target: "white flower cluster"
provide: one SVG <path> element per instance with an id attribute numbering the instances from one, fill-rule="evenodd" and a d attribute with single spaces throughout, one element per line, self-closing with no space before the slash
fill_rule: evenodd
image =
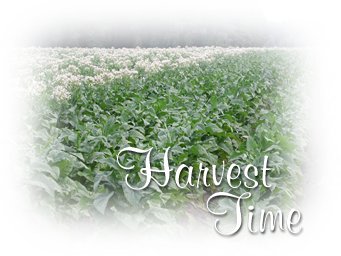
<path id="1" fill-rule="evenodd" d="M 188 47 L 182 48 L 178 47 L 176 48 L 128 48 L 116 49 L 112 48 L 108 49 L 98 48 L 33 48 L 23 49 L 20 54 L 24 57 L 26 80 L 28 79 L 32 82 L 24 84 L 28 93 L 32 95 L 39 95 L 50 88 L 51 95 L 58 100 L 64 100 L 70 98 L 70 87 L 84 84 L 93 85 L 99 85 L 111 82 L 116 79 L 129 78 L 147 73 L 160 71 L 166 68 L 173 68 L 184 67 L 193 65 L 198 66 L 200 62 L 207 62 L 215 60 L 217 56 L 236 54 L 255 49 L 211 47 Z"/>
<path id="2" fill-rule="evenodd" d="M 69 91 L 63 86 L 59 85 L 55 87 L 52 94 L 54 98 L 61 100 L 63 100 L 68 99 L 71 95 Z"/>

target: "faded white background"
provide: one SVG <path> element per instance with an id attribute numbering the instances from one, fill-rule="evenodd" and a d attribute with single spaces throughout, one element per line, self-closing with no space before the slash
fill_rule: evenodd
<path id="1" fill-rule="evenodd" d="M 0 13 L 1 44 L 0 53 L 0 111 L 0 249 L 1 255 L 117 255 L 117 253 L 175 255 L 230 255 L 234 254 L 271 255 L 288 255 L 337 253 L 340 234 L 341 171 L 340 126 L 341 108 L 340 23 L 341 21 L 337 1 L 213 1 L 128 1 L 61 1 L 17 1 L 1 2 Z M 233 238 L 222 238 L 214 232 L 212 222 L 212 231 L 204 233 L 189 231 L 182 234 L 166 235 L 163 230 L 143 233 L 128 234 L 107 230 L 103 231 L 83 226 L 69 228 L 59 223 L 54 223 L 30 207 L 28 196 L 23 186 L 22 175 L 18 166 L 17 138 L 20 133 L 20 109 L 22 105 L 11 82 L 15 72 L 11 67 L 15 48 L 30 45 L 38 38 L 48 34 L 48 30 L 77 25 L 79 27 L 88 25 L 102 27 L 115 22 L 124 30 L 125 27 L 135 28 L 137 24 L 147 30 L 152 28 L 156 22 L 160 28 L 169 27 L 171 23 L 176 30 L 210 25 L 216 27 L 235 19 L 246 26 L 261 28 L 262 24 L 273 25 L 273 34 L 279 27 L 288 32 L 284 38 L 296 41 L 297 45 L 306 45 L 312 54 L 311 61 L 317 66 L 314 80 L 311 84 L 310 99 L 307 112 L 311 140 L 309 169 L 304 176 L 304 196 L 299 206 L 303 216 L 303 233 L 298 236 L 292 236 L 288 232 L 284 233 L 260 235 L 250 235 L 246 229 Z"/>

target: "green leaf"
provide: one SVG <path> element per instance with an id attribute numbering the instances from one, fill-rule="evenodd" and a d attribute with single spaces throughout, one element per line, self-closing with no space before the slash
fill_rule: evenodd
<path id="1" fill-rule="evenodd" d="M 211 134 L 213 134 L 222 133 L 223 131 L 222 129 L 217 126 L 217 125 L 213 123 L 210 123 L 206 125 L 206 131 Z"/>
<path id="2" fill-rule="evenodd" d="M 95 199 L 93 203 L 93 204 L 97 211 L 104 215 L 106 208 L 111 197 L 113 196 L 114 192 L 109 192 L 107 193 L 98 195 Z"/>
<path id="3" fill-rule="evenodd" d="M 133 206 L 137 207 L 139 203 L 142 196 L 142 194 L 141 192 L 130 189 L 125 183 L 122 183 L 122 187 L 125 197 L 129 203 Z"/>

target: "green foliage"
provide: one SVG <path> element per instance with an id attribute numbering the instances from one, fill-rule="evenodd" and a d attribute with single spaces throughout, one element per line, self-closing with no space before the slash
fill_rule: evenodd
<path id="1" fill-rule="evenodd" d="M 284 50 L 265 50 L 218 57 L 214 61 L 201 63 L 187 67 L 169 68 L 153 73 L 140 74 L 132 78 L 117 79 L 107 84 L 95 86 L 83 85 L 72 88 L 71 99 L 60 102 L 42 97 L 41 102 L 33 108 L 31 118 L 33 124 L 34 150 L 37 156 L 32 165 L 32 185 L 43 194 L 56 210 L 75 218 L 103 214 L 115 214 L 121 212 L 148 212 L 161 221 L 169 214 L 164 209 L 181 211 L 182 207 L 190 202 L 200 208 L 204 208 L 204 198 L 216 191 L 227 191 L 231 189 L 225 184 L 219 187 L 178 189 L 173 183 L 162 189 L 153 184 L 148 189 L 141 191 L 133 191 L 126 186 L 124 179 L 127 172 L 117 166 L 116 157 L 120 149 L 129 146 L 145 149 L 154 147 L 153 166 L 161 169 L 162 153 L 170 146 L 170 165 L 174 168 L 183 163 L 197 167 L 200 160 L 208 167 L 213 164 L 219 165 L 224 160 L 229 163 L 233 162 L 244 166 L 250 163 L 261 168 L 264 155 L 269 155 L 269 165 L 272 170 L 268 179 L 274 185 L 272 193 L 261 187 L 254 191 L 252 199 L 255 202 L 287 204 L 291 202 L 295 196 L 296 185 L 300 176 L 301 145 L 297 144 L 294 129 L 298 109 L 294 94 L 298 79 L 301 74 L 297 52 Z M 138 172 L 144 160 L 138 156 L 125 156 L 121 160 L 126 163 L 136 163 L 136 168 L 130 172 L 131 181 L 136 185 L 142 180 Z M 233 191 L 238 194 L 247 190 L 244 186 Z"/>

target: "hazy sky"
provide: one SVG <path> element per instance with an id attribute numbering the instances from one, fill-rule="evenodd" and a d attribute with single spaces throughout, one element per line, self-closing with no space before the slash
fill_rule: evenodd
<path id="1" fill-rule="evenodd" d="M 18 39 L 19 45 L 27 46 L 96 47 L 160 47 L 216 45 L 221 46 L 299 46 L 304 44 L 304 35 L 300 29 L 299 24 L 310 21 L 301 20 L 301 10 L 306 7 L 299 8 L 298 3 L 293 7 L 282 5 L 271 6 L 271 1 L 263 5 L 255 4 L 251 1 L 247 5 L 239 4 L 232 4 L 219 5 L 212 1 L 201 2 L 169 1 L 148 1 L 133 2 L 127 0 L 116 5 L 113 1 L 110 5 L 100 4 L 88 5 L 84 2 L 75 6 L 70 2 L 62 3 L 55 5 L 43 2 L 36 6 L 32 5 L 23 6 L 17 10 L 17 16 L 20 16 L 24 23 L 16 23 L 16 16 L 10 17 L 18 29 L 13 32 Z"/>
<path id="2" fill-rule="evenodd" d="M 236 21 L 229 21 L 219 24 L 204 24 L 192 23 L 166 22 L 161 23 L 156 21 L 154 24 L 147 23 L 119 22 L 112 21 L 103 23 L 91 23 L 83 22 L 71 24 L 56 24 L 47 26 L 33 33 L 31 39 L 26 43 L 33 46 L 91 47 L 158 47 L 197 46 L 213 45 L 222 46 L 296 46 L 301 44 L 299 34 L 283 26 L 276 26 L 266 23 L 246 24 Z"/>

